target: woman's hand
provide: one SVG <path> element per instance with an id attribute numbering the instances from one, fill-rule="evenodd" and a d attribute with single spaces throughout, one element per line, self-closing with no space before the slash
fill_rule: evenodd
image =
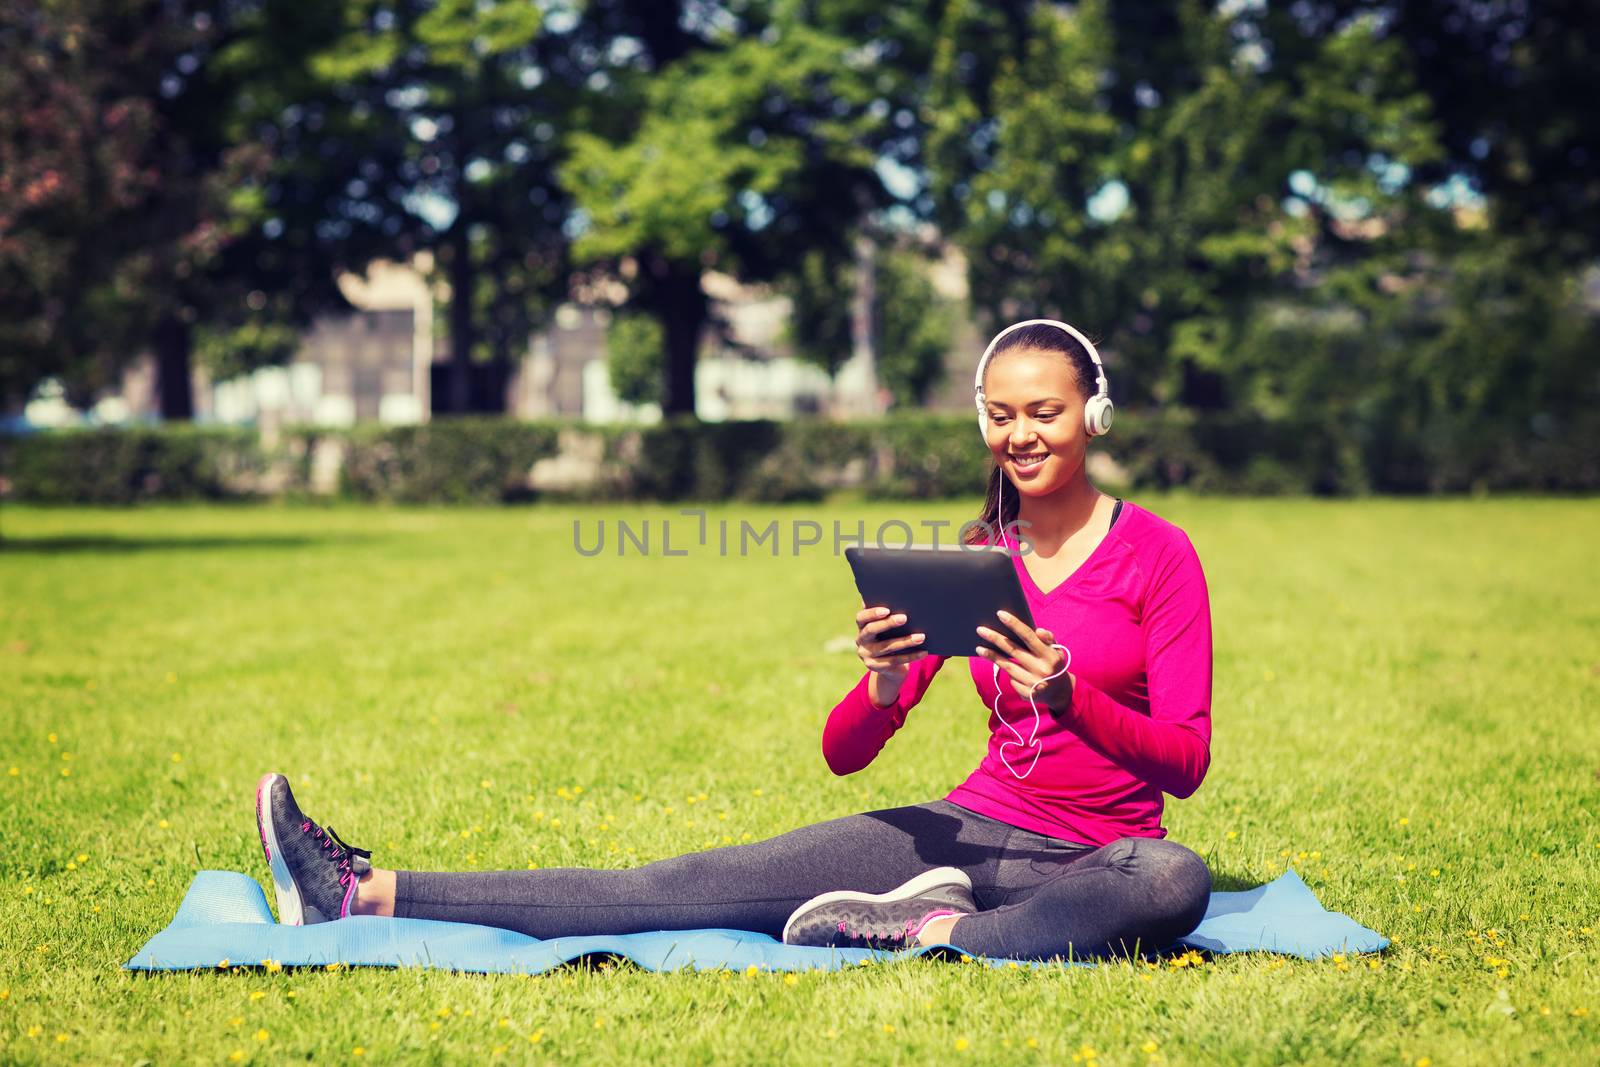
<path id="1" fill-rule="evenodd" d="M 908 676 L 908 664 L 929 655 L 926 650 L 911 652 L 903 651 L 923 643 L 925 634 L 916 633 L 897 639 L 880 639 L 877 634 L 905 623 L 906 617 L 902 614 L 891 615 L 887 607 L 864 607 L 854 616 L 858 627 L 857 648 L 859 657 L 868 669 L 878 674 L 887 683 L 896 688 Z"/>
<path id="2" fill-rule="evenodd" d="M 998 612 L 999 619 L 1012 632 L 1002 632 L 981 626 L 976 629 L 978 634 L 1006 652 L 1004 657 L 985 647 L 978 646 L 975 654 L 998 664 L 1010 675 L 1015 691 L 1026 699 L 1032 690 L 1035 701 L 1053 710 L 1062 710 L 1070 705 L 1076 680 L 1069 672 L 1044 682 L 1051 675 L 1062 671 L 1069 661 L 1060 649 L 1053 647 L 1054 634 L 1046 629 L 1035 629 L 1004 610 Z"/>

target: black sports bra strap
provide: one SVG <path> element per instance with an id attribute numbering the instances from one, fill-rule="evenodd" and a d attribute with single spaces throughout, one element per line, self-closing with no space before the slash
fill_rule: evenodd
<path id="1" fill-rule="evenodd" d="M 1110 522 L 1110 526 L 1114 526 L 1122 508 L 1123 501 L 1119 498 L 1116 502 Z"/>

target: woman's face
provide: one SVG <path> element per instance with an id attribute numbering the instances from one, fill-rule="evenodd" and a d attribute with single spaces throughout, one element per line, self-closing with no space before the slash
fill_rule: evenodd
<path id="1" fill-rule="evenodd" d="M 1065 486 L 1084 462 L 1088 439 L 1083 416 L 1085 402 L 1079 391 L 1074 370 L 1064 354 L 1029 349 L 1008 351 L 992 359 L 985 372 L 984 389 L 988 414 L 987 443 L 1000 466 L 1020 492 L 1029 496 L 1045 496 Z"/>

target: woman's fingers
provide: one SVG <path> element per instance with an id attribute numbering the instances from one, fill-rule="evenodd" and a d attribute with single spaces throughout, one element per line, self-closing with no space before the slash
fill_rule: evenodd
<path id="1" fill-rule="evenodd" d="M 1015 635 L 1022 645 L 1041 655 L 1049 646 L 1042 641 L 1035 630 L 1025 622 L 1003 610 L 996 612 L 1002 623 L 1006 625 Z"/>
<path id="2" fill-rule="evenodd" d="M 861 625 L 861 633 L 865 635 L 874 635 L 893 628 L 906 622 L 906 616 L 902 614 L 896 614 L 880 618 Z"/>
<path id="3" fill-rule="evenodd" d="M 903 666 L 907 665 L 929 655 L 925 650 L 904 654 L 891 656 L 884 658 L 869 658 L 864 660 L 865 665 L 871 670 L 879 670 Z"/>
<path id="4" fill-rule="evenodd" d="M 884 641 L 864 641 L 862 646 L 869 655 L 879 656 L 905 649 L 909 649 L 919 645 L 925 640 L 926 634 L 916 633 L 892 640 Z"/>

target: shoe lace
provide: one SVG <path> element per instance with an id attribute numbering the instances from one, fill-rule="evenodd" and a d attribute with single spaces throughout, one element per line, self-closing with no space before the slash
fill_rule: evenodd
<path id="1" fill-rule="evenodd" d="M 916 919 L 907 919 L 903 926 L 886 931 L 877 929 L 855 927 L 846 920 L 840 920 L 837 925 L 838 931 L 852 941 L 860 940 L 869 945 L 886 942 L 892 943 L 906 940 L 917 924 Z"/>
<path id="2" fill-rule="evenodd" d="M 350 845 L 342 840 L 331 827 L 324 829 L 308 819 L 302 821 L 301 830 L 317 842 L 329 861 L 335 863 L 340 886 L 348 886 L 351 879 L 358 878 L 370 869 L 370 851 Z"/>

